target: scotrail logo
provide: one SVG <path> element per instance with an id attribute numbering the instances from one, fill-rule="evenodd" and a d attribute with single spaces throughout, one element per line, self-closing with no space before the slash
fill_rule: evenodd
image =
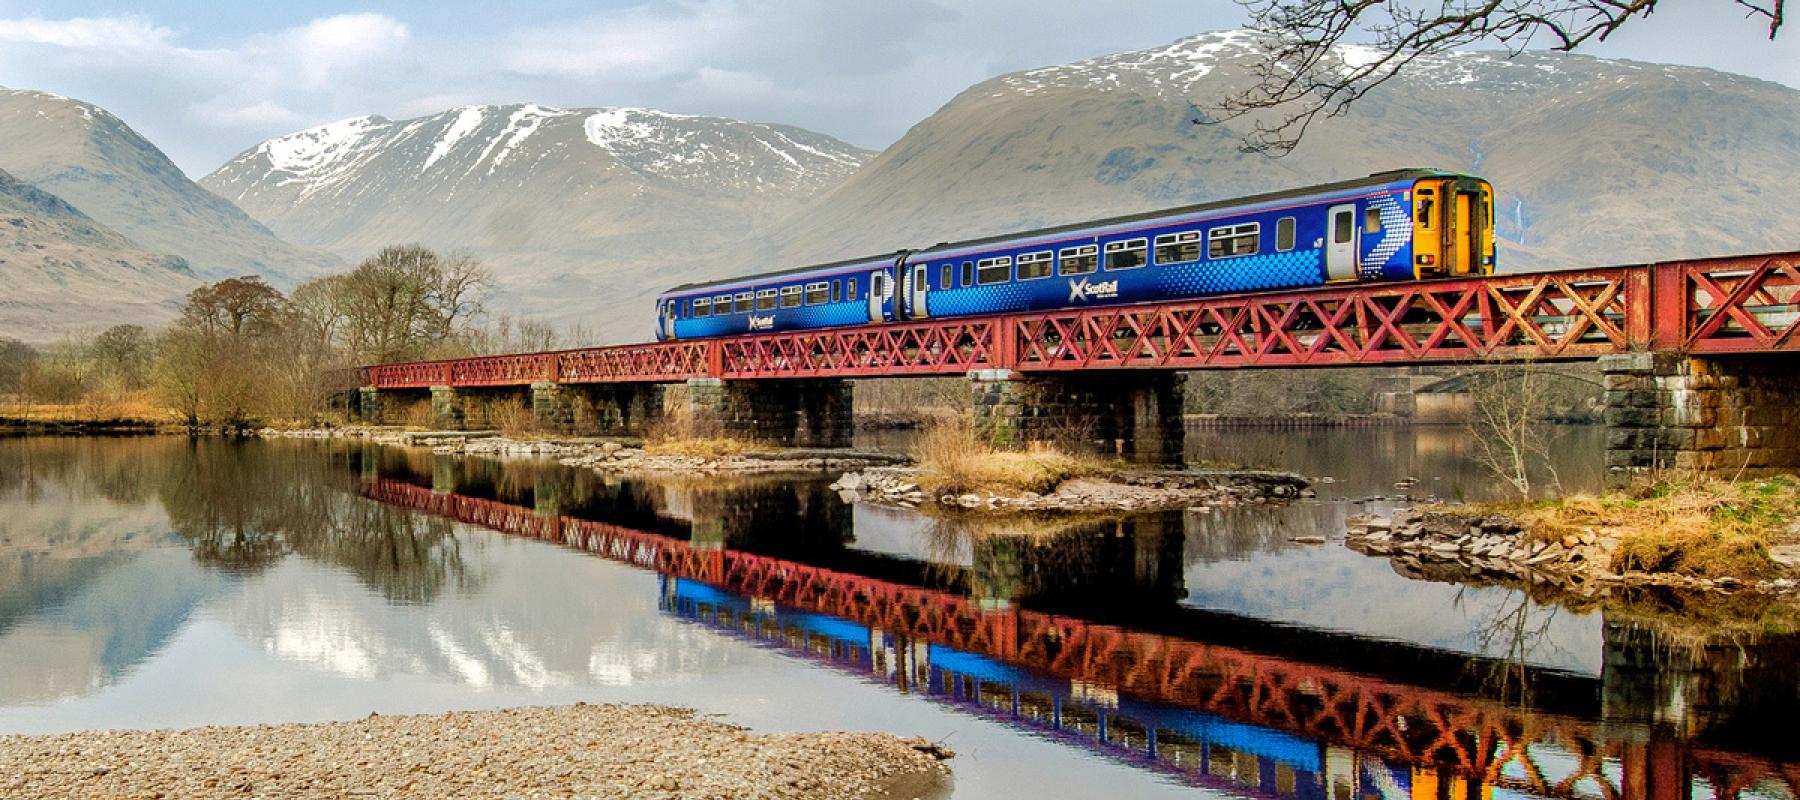
<path id="1" fill-rule="evenodd" d="M 748 322 L 748 329 L 752 331 L 761 330 L 772 330 L 776 318 L 772 315 L 762 317 L 751 315 Z"/>
<path id="2" fill-rule="evenodd" d="M 1118 294 L 1118 281 L 1090 282 L 1088 278 L 1070 279 L 1070 291 L 1069 302 L 1077 302 L 1089 299 L 1103 299 L 1116 298 Z"/>

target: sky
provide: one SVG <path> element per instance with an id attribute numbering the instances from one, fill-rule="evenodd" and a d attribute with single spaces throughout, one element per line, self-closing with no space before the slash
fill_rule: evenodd
<path id="1" fill-rule="evenodd" d="M 0 86 L 49 91 L 96 103 L 124 119 L 196 178 L 267 138 L 365 113 L 401 120 L 468 104 L 531 102 L 563 107 L 630 106 L 802 126 L 872 149 L 883 149 L 972 83 L 1007 72 L 1162 44 L 1194 33 L 1240 27 L 1246 14 L 1230 0 L 751 0 L 562 0 L 494 2 L 399 0 L 381 3 L 315 2 L 0 1 Z M 1707 66 L 1800 87 L 1800 29 L 1770 44 L 1760 23 L 1745 20 L 1729 0 L 1672 0 L 1588 52 L 1595 55 Z"/>

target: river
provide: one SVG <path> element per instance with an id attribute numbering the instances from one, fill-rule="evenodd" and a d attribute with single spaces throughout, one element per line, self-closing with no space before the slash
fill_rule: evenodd
<path id="1" fill-rule="evenodd" d="M 1291 468 L 1321 479 L 1318 498 L 1282 508 L 1252 507 L 1079 522 L 1031 521 L 1032 537 L 844 504 L 817 478 L 631 482 L 547 462 L 464 459 L 348 443 L 29 438 L 0 441 L 0 734 L 293 721 L 582 701 L 680 704 L 761 730 L 884 730 L 938 740 L 955 752 L 955 798 L 1143 797 L 1290 797 L 1371 800 L 1436 797 L 1793 797 L 1800 747 L 1784 728 L 1800 709 L 1800 640 L 1777 634 L 1720 642 L 1668 633 L 1647 620 L 1534 600 L 1521 590 L 1419 581 L 1340 546 L 1343 516 L 1421 496 L 1496 497 L 1456 430 L 1379 428 L 1194 432 L 1191 457 Z M 1566 428 L 1553 469 L 1564 491 L 1600 485 L 1598 430 Z M 1324 547 L 1291 543 L 1302 532 L 1331 537 Z"/>

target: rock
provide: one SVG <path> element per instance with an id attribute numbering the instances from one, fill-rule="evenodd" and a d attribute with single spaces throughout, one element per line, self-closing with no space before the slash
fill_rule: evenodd
<path id="1" fill-rule="evenodd" d="M 1379 531 L 1389 531 L 1393 529 L 1394 523 L 1391 518 L 1380 516 L 1370 516 L 1362 525 L 1372 532 Z"/>
<path id="2" fill-rule="evenodd" d="M 1293 537 L 1289 540 L 1295 544 L 1310 545 L 1321 545 L 1327 543 L 1325 537 L 1313 535 L 1305 535 Z"/>
<path id="3" fill-rule="evenodd" d="M 1768 553 L 1771 560 L 1784 567 L 1791 568 L 1800 568 L 1800 545 L 1782 545 L 1769 548 Z"/>

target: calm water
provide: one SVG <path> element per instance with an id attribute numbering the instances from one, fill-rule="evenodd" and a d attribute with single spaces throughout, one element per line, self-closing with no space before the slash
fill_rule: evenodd
<path id="1" fill-rule="evenodd" d="M 1597 611 L 1541 604 L 1515 590 L 1409 580 L 1340 546 L 1292 546 L 1300 532 L 1336 535 L 1346 514 L 1393 503 L 1399 478 L 1419 479 L 1411 493 L 1473 498 L 1492 491 L 1452 436 L 1402 430 L 1197 433 L 1192 447 L 1209 458 L 1280 466 L 1337 479 L 1306 504 L 1077 523 L 1034 521 L 1032 539 L 842 504 L 818 479 L 632 483 L 540 462 L 456 461 L 413 451 L 304 443 L 22 439 L 0 443 L 0 733 L 328 719 L 579 700 L 677 703 L 763 730 L 878 729 L 942 740 L 956 751 L 956 797 L 1296 797 L 1347 800 L 1506 795 L 1528 797 L 1794 797 L 1776 774 L 1800 761 L 1800 745 L 1782 732 L 1800 709 L 1800 648 L 1793 636 L 1701 643 Z M 1565 488 L 1598 485 L 1595 433 L 1572 428 L 1557 471 Z"/>

